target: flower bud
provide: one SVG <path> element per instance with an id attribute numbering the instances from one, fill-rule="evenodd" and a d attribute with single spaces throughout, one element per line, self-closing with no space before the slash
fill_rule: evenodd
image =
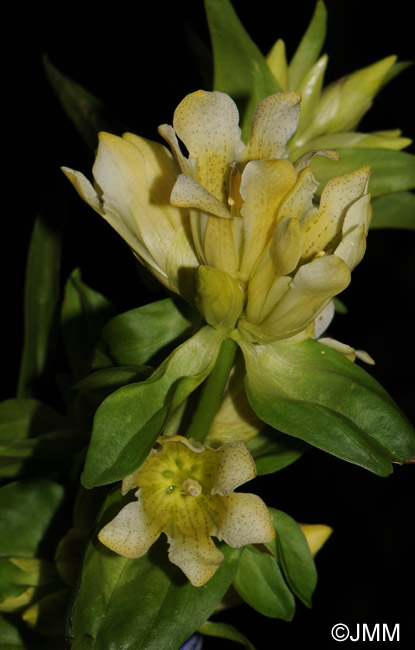
<path id="1" fill-rule="evenodd" d="M 195 303 L 207 323 L 216 328 L 228 329 L 233 327 L 242 313 L 244 300 L 244 295 L 238 283 L 225 272 L 208 266 L 199 266 L 195 275 Z"/>

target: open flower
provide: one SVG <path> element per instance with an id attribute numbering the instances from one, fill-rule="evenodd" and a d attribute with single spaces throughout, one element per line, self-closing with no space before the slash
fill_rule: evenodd
<path id="1" fill-rule="evenodd" d="M 225 557 L 211 539 L 212 535 L 235 548 L 250 544 L 271 541 L 275 535 L 270 516 L 264 502 L 254 494 L 233 493 L 235 488 L 256 476 L 254 461 L 244 443 L 237 441 L 213 450 L 181 436 L 158 438 L 159 447 L 151 452 L 148 458 L 136 472 L 123 480 L 122 489 L 123 494 L 138 486 L 137 500 L 126 505 L 115 518 L 100 531 L 99 538 L 101 542 L 117 553 L 130 558 L 142 557 L 163 532 L 168 536 L 170 561 L 180 567 L 194 586 L 203 586 L 215 573 Z"/>
<path id="2" fill-rule="evenodd" d="M 237 106 L 225 93 L 198 91 L 186 96 L 176 109 L 172 126 L 162 125 L 158 130 L 171 146 L 180 170 L 165 147 L 130 134 L 118 137 L 102 133 L 93 172 L 97 189 L 80 173 L 63 169 L 82 197 L 117 229 L 145 265 L 170 289 L 193 301 L 209 324 L 229 331 L 237 326 L 242 337 L 259 342 L 285 339 L 303 332 L 304 337 L 313 336 L 312 323 L 331 299 L 349 284 L 351 271 L 362 258 L 371 214 L 368 190 L 369 171 L 367 167 L 331 180 L 323 191 L 319 208 L 313 201 L 317 183 L 308 165 L 315 154 L 337 160 L 336 152 L 324 150 L 308 152 L 292 165 L 288 160 L 287 143 L 296 131 L 300 112 L 300 93 L 276 93 L 265 98 L 256 109 L 248 142 L 242 143 Z M 179 138 L 188 151 L 188 158 L 181 151 Z"/>

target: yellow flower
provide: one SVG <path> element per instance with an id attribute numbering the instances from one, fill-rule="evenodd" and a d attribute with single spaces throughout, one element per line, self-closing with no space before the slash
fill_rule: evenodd
<path id="1" fill-rule="evenodd" d="M 210 325 L 230 331 L 237 326 L 241 336 L 252 341 L 265 342 L 299 336 L 314 336 L 313 323 L 333 297 L 348 285 L 351 271 L 362 258 L 371 214 L 367 187 L 370 170 L 366 167 L 329 181 L 322 193 L 319 208 L 313 201 L 317 183 L 308 165 L 315 154 L 337 160 L 336 152 L 321 150 L 308 152 L 292 165 L 288 160 L 287 143 L 295 133 L 300 113 L 300 96 L 299 92 L 277 93 L 266 97 L 256 109 L 248 142 L 242 143 L 238 111 L 232 99 L 224 93 L 198 91 L 185 97 L 174 113 L 173 126 L 163 125 L 158 129 L 171 147 L 181 171 L 164 147 L 130 134 L 118 137 L 102 133 L 93 172 L 97 191 L 80 172 L 63 169 L 82 197 L 122 235 L 142 262 L 170 289 L 193 301 Z M 180 150 L 179 138 L 188 150 L 188 158 Z"/>
<path id="2" fill-rule="evenodd" d="M 237 441 L 213 450 L 181 436 L 158 438 L 159 445 L 136 472 L 123 480 L 122 489 L 123 494 L 138 486 L 137 500 L 126 505 L 115 518 L 100 531 L 99 538 L 102 543 L 117 553 L 130 558 L 142 557 L 163 532 L 168 536 L 170 561 L 180 567 L 194 586 L 202 586 L 214 575 L 225 557 L 212 541 L 211 536 L 224 541 L 232 547 L 237 548 L 250 544 L 271 541 L 275 535 L 270 516 L 264 502 L 254 494 L 233 493 L 235 488 L 256 476 L 254 461 L 243 442 Z"/>

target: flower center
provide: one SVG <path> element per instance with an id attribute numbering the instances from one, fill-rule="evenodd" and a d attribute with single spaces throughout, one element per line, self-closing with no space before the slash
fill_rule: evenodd
<path id="1" fill-rule="evenodd" d="M 186 479 L 183 483 L 181 489 L 182 493 L 184 493 L 190 496 L 196 497 L 200 495 L 202 492 L 202 486 L 196 481 L 192 479 Z"/>

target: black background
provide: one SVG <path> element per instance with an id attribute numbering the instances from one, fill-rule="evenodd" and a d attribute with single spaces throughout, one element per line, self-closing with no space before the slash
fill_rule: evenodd
<path id="1" fill-rule="evenodd" d="M 173 3 L 56 3 L 54 8 L 39 5 L 14 16 L 4 27 L 10 30 L 10 45 L 6 47 L 4 80 L 3 161 L 9 173 L 3 176 L 3 328 L 6 353 L 12 356 L 7 367 L 6 397 L 14 395 L 22 338 L 22 300 L 25 258 L 34 217 L 49 194 L 63 196 L 66 209 L 62 271 L 63 282 L 74 266 L 80 266 L 85 282 L 108 296 L 122 312 L 150 300 L 138 280 L 134 258 L 108 225 L 80 201 L 58 168 L 64 164 L 89 174 L 94 159 L 62 110 L 43 73 L 40 58 L 45 51 L 56 66 L 100 97 L 129 129 L 156 140 L 156 125 L 171 121 L 173 110 L 186 93 L 205 86 L 188 44 L 188 26 L 209 44 L 202 0 Z M 235 624 L 260 650 L 313 641 L 320 648 L 337 646 L 330 636 L 331 626 L 342 621 L 354 631 L 356 623 L 401 623 L 401 647 L 413 647 L 414 585 L 414 467 L 397 467 L 390 478 L 379 478 L 314 450 L 290 467 L 273 476 L 260 478 L 252 485 L 272 506 L 285 511 L 299 521 L 328 523 L 336 532 L 317 558 L 319 581 L 311 613 L 300 604 L 293 623 L 265 619 L 246 607 L 223 613 L 219 618 Z M 342 296 L 350 310 L 348 315 L 338 316 L 330 333 L 338 339 L 370 352 L 377 362 L 372 371 L 410 417 L 414 415 L 412 319 L 409 314 L 413 301 L 414 271 L 414 237 L 406 231 L 371 231 L 366 256 L 354 273 L 352 284 Z M 344 0 L 328 0 L 329 30 L 324 50 L 330 55 L 326 83 L 394 52 L 403 60 L 414 58 L 412 21 L 406 0 L 397 0 L 381 10 L 378 4 Z M 257 0 L 252 3 L 233 2 L 242 22 L 265 54 L 279 36 L 285 40 L 291 56 L 312 15 L 314 0 L 286 3 Z M 360 128 L 367 131 L 400 127 L 406 135 L 414 137 L 413 106 L 414 71 L 412 67 L 383 90 Z M 208 638 L 206 649 L 236 647 L 232 643 Z"/>

